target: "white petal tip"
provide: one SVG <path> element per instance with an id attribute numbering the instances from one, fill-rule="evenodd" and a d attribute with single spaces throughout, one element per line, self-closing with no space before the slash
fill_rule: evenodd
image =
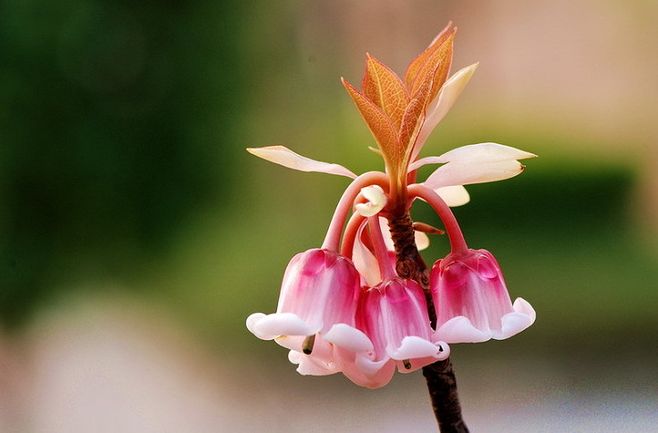
<path id="1" fill-rule="evenodd" d="M 247 317 L 246 322 L 246 326 L 251 333 L 255 335 L 255 331 L 254 328 L 256 324 L 257 323 L 263 318 L 267 316 L 263 313 L 254 313 Z"/>
<path id="2" fill-rule="evenodd" d="M 500 340 L 508 338 L 521 332 L 533 324 L 536 319 L 536 312 L 530 304 L 522 298 L 517 298 L 513 305 L 514 312 L 506 314 L 502 319 L 502 327 L 501 331 L 493 336 L 493 338 Z"/>
<path id="3" fill-rule="evenodd" d="M 298 366 L 296 370 L 300 375 L 323 376 L 334 374 L 339 371 L 334 364 L 320 361 L 315 359 L 311 356 L 305 355 L 302 353 L 291 349 L 288 356 L 290 362 Z"/>
<path id="4" fill-rule="evenodd" d="M 446 358 L 447 354 L 444 355 L 445 350 L 441 343 L 437 344 L 417 336 L 409 336 L 404 338 L 398 348 L 390 348 L 387 350 L 391 358 L 395 360 L 408 360 L 418 358 L 432 357 L 438 359 L 441 357 Z"/>
<path id="5" fill-rule="evenodd" d="M 461 185 L 455 185 L 453 186 L 448 186 L 442 187 L 435 189 L 435 192 L 445 201 L 448 206 L 452 207 L 456 207 L 461 206 L 467 204 L 470 200 L 470 195 L 466 189 Z"/>
<path id="6" fill-rule="evenodd" d="M 313 328 L 296 315 L 292 313 L 275 313 L 267 315 L 260 313 L 254 313 L 247 320 L 247 326 L 250 331 L 259 338 L 266 340 L 271 340 L 281 336 L 305 336 L 312 335 L 319 331 L 318 327 Z"/>
<path id="7" fill-rule="evenodd" d="M 536 313 L 533 307 L 523 298 L 519 297 L 515 301 L 513 305 L 514 312 L 522 313 L 528 315 L 531 319 L 533 324 L 536 319 Z"/>
<path id="8" fill-rule="evenodd" d="M 455 343 L 474 343 L 483 342 L 489 340 L 491 337 L 490 333 L 486 333 L 473 326 L 470 320 L 464 316 L 457 316 L 447 321 L 442 325 L 439 328 L 436 333 L 439 338 L 450 344 Z"/>
<path id="9" fill-rule="evenodd" d="M 361 331 L 351 326 L 342 323 L 333 325 L 331 329 L 327 333 L 323 335 L 324 340 L 335 345 L 353 352 L 369 352 L 374 350 L 372 343 L 368 337 Z"/>
<path id="10" fill-rule="evenodd" d="M 521 332 L 533 324 L 536 318 L 536 314 L 533 308 L 528 302 L 521 298 L 517 298 L 513 305 L 513 311 L 504 315 L 501 319 L 501 326 L 500 330 L 484 331 L 476 328 L 469 319 L 463 316 L 457 316 L 445 322 L 436 332 L 437 337 L 442 339 L 449 343 L 474 343 L 483 342 L 491 339 L 502 340 L 513 336 Z"/>
<path id="11" fill-rule="evenodd" d="M 379 213 L 387 204 L 387 197 L 383 189 L 378 185 L 371 185 L 361 189 L 361 193 L 368 201 L 365 203 L 359 203 L 354 206 L 356 210 L 361 216 L 370 217 Z"/>

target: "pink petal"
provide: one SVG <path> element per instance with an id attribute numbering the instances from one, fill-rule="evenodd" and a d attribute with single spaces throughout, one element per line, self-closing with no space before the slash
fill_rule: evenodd
<path id="1" fill-rule="evenodd" d="M 368 335 L 374 346 L 374 361 L 390 358 L 399 359 L 405 359 L 416 351 L 420 352 L 420 356 L 429 356 L 437 353 L 438 349 L 431 341 L 432 330 L 429 325 L 429 318 L 424 294 L 422 289 L 415 281 L 396 278 L 384 282 L 362 293 L 356 315 L 356 326 Z M 424 345 L 417 340 L 424 340 L 428 343 Z M 403 357 L 394 358 L 395 354 Z"/>
<path id="2" fill-rule="evenodd" d="M 277 309 L 277 313 L 292 313 L 306 324 L 309 332 L 298 334 L 303 328 L 293 329 L 280 335 L 311 335 L 319 331 L 327 331 L 336 323 L 353 324 L 357 300 L 361 289 L 358 272 L 350 260 L 334 252 L 321 249 L 312 249 L 294 256 L 286 269 L 283 280 Z"/>
<path id="3" fill-rule="evenodd" d="M 349 368 L 343 367 L 343 374 L 356 384 L 367 388 L 374 389 L 382 387 L 388 384 L 391 380 L 395 372 L 395 362 L 389 358 L 383 359 L 379 361 L 373 361 L 364 356 L 358 356 L 355 363 Z"/>
<path id="4" fill-rule="evenodd" d="M 366 285 L 371 286 L 377 285 L 382 279 L 376 257 L 364 244 L 362 240 L 363 231 L 368 223 L 366 219 L 361 225 L 357 232 L 356 238 L 354 243 L 352 260 L 359 274 L 364 278 Z"/>
<path id="5" fill-rule="evenodd" d="M 302 156 L 283 146 L 277 145 L 258 148 L 247 148 L 246 150 L 250 153 L 265 160 L 296 170 L 307 172 L 317 172 L 345 176 L 351 178 L 357 178 L 355 174 L 346 168 L 338 164 L 318 161 Z"/>

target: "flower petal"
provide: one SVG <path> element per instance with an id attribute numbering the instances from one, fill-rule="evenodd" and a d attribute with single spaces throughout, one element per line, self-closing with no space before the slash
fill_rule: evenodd
<path id="1" fill-rule="evenodd" d="M 385 218 L 380 216 L 379 221 L 382 233 L 386 246 L 389 251 L 395 251 L 394 243 L 392 237 L 388 224 L 388 220 Z"/>
<path id="2" fill-rule="evenodd" d="M 418 336 L 407 336 L 402 341 L 398 348 L 390 347 L 387 348 L 387 352 L 392 359 L 397 360 L 403 360 L 417 358 L 422 358 L 431 356 L 437 358 L 443 353 L 441 346 Z"/>
<path id="3" fill-rule="evenodd" d="M 382 387 L 389 383 L 395 372 L 395 362 L 389 358 L 378 361 L 372 361 L 366 355 L 358 354 L 353 362 L 345 363 L 340 367 L 345 376 L 357 385 L 373 389 Z"/>
<path id="4" fill-rule="evenodd" d="M 450 162 L 440 167 L 431 174 L 424 183 L 425 186 L 434 189 L 445 186 L 475 184 L 502 180 L 510 178 L 522 173 L 525 167 L 516 160 L 501 160 L 503 161 L 485 162 Z"/>
<path id="5" fill-rule="evenodd" d="M 345 176 L 351 178 L 357 177 L 354 173 L 339 164 L 329 163 L 318 161 L 302 156 L 283 146 L 277 145 L 258 148 L 247 148 L 246 150 L 250 153 L 265 160 L 296 170 L 307 172 L 320 172 L 330 174 Z"/>
<path id="6" fill-rule="evenodd" d="M 285 348 L 292 350 L 301 352 L 303 349 L 302 347 L 307 336 L 296 336 L 283 335 L 275 337 L 274 340 L 277 344 Z"/>
<path id="7" fill-rule="evenodd" d="M 534 309 L 524 298 L 518 297 L 513 304 L 513 308 L 515 312 L 522 313 L 528 315 L 531 319 L 533 324 L 536 319 L 536 313 Z"/>
<path id="8" fill-rule="evenodd" d="M 373 216 L 380 212 L 387 204 L 387 197 L 383 189 L 378 185 L 371 185 L 361 189 L 361 193 L 368 201 L 365 203 L 359 203 L 355 205 L 356 211 L 361 215 L 367 217 Z"/>
<path id="9" fill-rule="evenodd" d="M 440 344 L 443 349 L 443 351 L 439 353 L 439 357 L 432 356 L 420 358 L 412 358 L 407 360 L 401 361 L 396 361 L 398 372 L 405 374 L 414 372 L 421 368 L 431 364 L 439 360 L 443 360 L 448 358 L 450 354 L 450 347 L 447 343 L 443 342 L 437 342 L 436 345 Z"/>
<path id="10" fill-rule="evenodd" d="M 528 302 L 521 298 L 517 298 L 514 303 L 513 307 L 515 311 L 502 317 L 502 328 L 500 333 L 494 333 L 493 338 L 501 340 L 508 338 L 524 330 L 533 324 L 536 318 L 536 313 L 532 306 Z"/>
<path id="11" fill-rule="evenodd" d="M 490 142 L 467 145 L 455 148 L 441 155 L 439 162 L 443 163 L 452 162 L 491 162 L 507 160 L 518 160 L 532 158 L 536 157 L 537 155 L 509 146 Z"/>
<path id="12" fill-rule="evenodd" d="M 423 166 L 431 164 L 439 164 L 447 162 L 443 160 L 442 156 L 429 156 L 431 157 L 426 157 L 416 160 L 410 164 L 408 168 L 408 173 L 418 169 Z"/>
<path id="13" fill-rule="evenodd" d="M 419 231 L 415 231 L 414 236 L 417 249 L 420 251 L 424 250 L 428 248 L 430 244 L 430 240 L 427 234 Z"/>
<path id="14" fill-rule="evenodd" d="M 447 205 L 451 207 L 455 207 L 463 205 L 470 201 L 470 196 L 467 190 L 463 186 L 459 185 L 454 185 L 450 186 L 441 187 L 434 190 L 444 201 Z"/>
<path id="15" fill-rule="evenodd" d="M 432 156 L 419 159 L 410 164 L 408 171 L 414 171 L 425 165 L 432 164 L 442 164 L 450 162 L 493 162 L 505 160 L 518 160 L 532 158 L 536 157 L 537 155 L 513 147 L 494 143 L 488 142 L 462 146 L 451 150 L 439 156 Z"/>
<path id="16" fill-rule="evenodd" d="M 386 357 L 379 361 L 375 361 L 371 360 L 368 356 L 361 355 L 357 355 L 355 364 L 360 371 L 367 376 L 374 377 L 386 367 L 389 367 L 385 369 L 390 371 L 391 378 L 395 370 L 394 368 L 394 364 L 390 358 Z M 387 383 L 390 379 L 389 376 L 385 383 Z M 385 373 L 385 377 L 390 375 L 386 374 Z"/>
<path id="17" fill-rule="evenodd" d="M 352 258 L 354 265 L 365 281 L 368 286 L 376 286 L 382 279 L 377 260 L 373 253 L 365 246 L 362 239 L 363 231 L 365 228 L 367 223 L 366 219 L 358 229 L 354 244 Z"/>
<path id="18" fill-rule="evenodd" d="M 368 337 L 361 331 L 351 326 L 344 324 L 335 324 L 323 337 L 325 341 L 353 352 L 368 352 L 374 350 L 372 343 Z"/>
<path id="19" fill-rule="evenodd" d="M 432 106 L 428 107 L 428 113 L 423 126 L 418 137 L 412 160 L 417 156 L 428 137 L 441 120 L 442 120 L 454 104 L 467 84 L 480 63 L 475 63 L 471 65 L 461 69 L 450 77 L 444 84 L 439 93 Z"/>
<path id="20" fill-rule="evenodd" d="M 254 313 L 247 317 L 246 322 L 246 326 L 251 333 L 255 335 L 255 325 L 266 316 L 264 313 Z"/>
<path id="21" fill-rule="evenodd" d="M 288 357 L 289 361 L 294 364 L 298 364 L 297 373 L 305 375 L 323 376 L 333 374 L 340 371 L 337 364 L 334 359 L 333 347 L 317 335 L 313 349 L 312 354 L 307 355 L 297 350 L 290 350 Z"/>
<path id="22" fill-rule="evenodd" d="M 491 337 L 488 333 L 483 332 L 476 328 L 466 316 L 457 316 L 444 323 L 436 332 L 437 337 L 449 343 L 473 343 L 488 341 Z"/>
<path id="23" fill-rule="evenodd" d="M 292 313 L 275 313 L 267 315 L 260 313 L 255 313 L 247 318 L 247 326 L 250 331 L 259 338 L 266 340 L 271 340 L 283 335 L 299 336 L 306 335 L 312 335 L 319 331 L 320 328 L 314 328 L 310 326 L 298 316 Z"/>
<path id="24" fill-rule="evenodd" d="M 323 363 L 316 362 L 314 358 L 297 351 L 291 350 L 288 357 L 290 362 L 298 365 L 296 371 L 301 375 L 324 376 L 334 374 L 339 370 L 327 368 Z"/>

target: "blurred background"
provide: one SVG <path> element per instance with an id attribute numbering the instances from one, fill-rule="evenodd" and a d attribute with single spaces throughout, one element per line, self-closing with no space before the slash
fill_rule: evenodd
<path id="1" fill-rule="evenodd" d="M 0 9 L 0 433 L 155 432 L 364 432 L 435 431 L 422 375 L 398 375 L 388 387 L 374 392 L 358 388 L 341 377 L 310 378 L 297 375 L 282 348 L 258 340 L 245 330 L 244 319 L 254 311 L 274 311 L 282 272 L 294 253 L 319 245 L 346 179 L 290 171 L 247 155 L 244 147 L 283 144 L 309 157 L 343 164 L 357 172 L 383 168 L 380 159 L 366 148 L 375 143 L 338 81 L 341 76 L 359 84 L 367 51 L 400 73 L 450 19 L 459 25 L 453 70 L 480 60 L 480 67 L 458 103 L 430 138 L 425 156 L 470 143 L 494 141 L 537 153 L 522 176 L 501 183 L 470 186 L 471 204 L 454 209 L 472 246 L 491 249 L 503 266 L 512 297 L 523 296 L 538 310 L 537 324 L 512 340 L 452 347 L 466 420 L 473 432 L 585 432 L 658 431 L 658 123 L 656 119 L 658 51 L 658 3 L 651 1 L 538 0 L 273 2 L 225 0 L 139 2 L 87 0 L 1 0 Z M 425 257 L 432 262 L 447 252 L 447 242 L 437 237 Z M 415 217 L 436 223 L 427 209 L 420 208 Z"/>

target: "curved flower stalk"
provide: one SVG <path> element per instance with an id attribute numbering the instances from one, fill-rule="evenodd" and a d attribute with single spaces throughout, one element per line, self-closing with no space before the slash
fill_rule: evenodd
<path id="1" fill-rule="evenodd" d="M 284 276 L 277 311 L 272 314 L 254 313 L 247 320 L 247 328 L 259 338 L 273 340 L 290 350 L 289 359 L 302 375 L 321 375 L 341 373 L 358 385 L 375 388 L 388 384 L 396 370 L 404 373 L 421 369 L 427 378 L 435 413 L 440 422 L 443 412 L 440 395 L 447 395 L 452 402 L 446 419 L 461 420 L 454 376 L 450 364 L 448 343 L 477 342 L 507 338 L 530 326 L 535 321 L 535 311 L 520 297 L 512 304 L 498 264 L 488 251 L 470 249 L 450 207 L 462 205 L 471 200 L 464 185 L 508 179 L 523 172 L 524 166 L 518 161 L 537 156 L 516 148 L 494 143 L 480 143 L 455 148 L 437 156 L 418 158 L 432 131 L 446 115 L 471 78 L 479 64 L 475 63 L 449 76 L 456 28 L 450 23 L 409 66 L 401 78 L 371 55 L 367 55 L 365 72 L 360 90 L 342 78 L 343 84 L 376 140 L 386 169 L 357 175 L 341 165 L 313 160 L 280 145 L 246 149 L 252 154 L 292 169 L 333 174 L 353 179 L 338 202 L 322 246 L 299 254 L 292 259 Z M 430 244 L 428 234 L 444 234 L 450 243 L 450 254 L 435 263 L 428 281 L 425 264 L 417 251 Z M 442 230 L 421 222 L 413 222 L 409 212 L 416 199 L 425 201 L 433 208 L 442 225 Z M 439 165 L 423 182 L 417 180 L 417 169 L 429 164 Z M 432 370 L 438 360 L 442 367 Z"/>

